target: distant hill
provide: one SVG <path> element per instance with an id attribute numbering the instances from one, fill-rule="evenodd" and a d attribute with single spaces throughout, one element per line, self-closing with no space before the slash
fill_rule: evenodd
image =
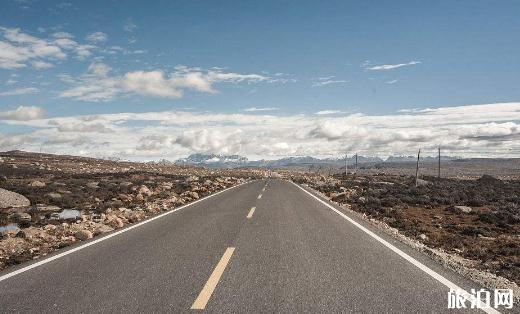
<path id="1" fill-rule="evenodd" d="M 289 157 L 273 160 L 264 160 L 266 159 L 251 161 L 244 156 L 236 155 L 206 154 L 193 154 L 185 158 L 179 159 L 174 164 L 183 165 L 192 165 L 213 168 L 226 168 L 249 167 L 282 168 L 310 168 L 323 166 L 337 168 L 344 166 L 345 162 L 345 158 L 318 158 L 309 156 Z M 382 158 L 376 157 L 372 157 L 358 156 L 357 159 L 358 164 L 374 163 L 383 162 Z M 348 164 L 355 164 L 355 155 L 348 158 Z"/>
<path id="2" fill-rule="evenodd" d="M 204 154 L 198 153 L 196 154 L 192 154 L 185 158 L 180 159 L 175 162 L 175 164 L 185 165 L 189 165 L 202 166 L 214 168 L 232 168 L 241 167 L 247 164 L 248 160 L 246 157 L 238 155 L 232 155 L 210 154 Z"/>

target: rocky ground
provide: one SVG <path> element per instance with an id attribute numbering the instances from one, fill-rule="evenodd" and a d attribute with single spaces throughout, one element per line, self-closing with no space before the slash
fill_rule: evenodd
<path id="1" fill-rule="evenodd" d="M 479 178 L 485 174 L 489 174 L 502 180 L 520 180 L 520 158 L 503 159 L 485 158 L 478 159 L 475 158 L 471 159 L 460 159 L 447 161 L 443 160 L 441 166 L 441 173 L 442 177 L 455 179 L 474 180 Z M 396 175 L 405 175 L 410 176 L 415 175 L 416 165 L 415 161 L 409 162 L 390 162 L 359 164 L 357 168 L 355 165 L 351 165 L 351 171 L 363 175 L 375 175 L 379 174 Z M 433 176 L 437 176 L 438 172 L 438 163 L 435 161 L 421 161 L 420 166 L 420 173 L 424 175 Z"/>
<path id="2" fill-rule="evenodd" d="M 384 224 L 400 234 L 424 244 L 425 249 L 430 248 L 462 258 L 467 266 L 503 277 L 520 285 L 520 180 L 503 181 L 487 175 L 475 180 L 440 179 L 433 177 L 423 177 L 416 188 L 414 177 L 399 175 L 337 175 L 329 177 L 303 173 L 297 174 L 286 173 L 296 182 L 306 184 L 347 209 L 360 213 L 367 218 Z"/>
<path id="3" fill-rule="evenodd" d="M 109 161 L 87 158 L 18 152 L 0 153 L 0 269 L 45 255 L 55 250 L 123 227 L 159 213 L 185 204 L 220 190 L 263 176 L 264 172 L 260 170 L 208 170 L 194 167 L 164 166 L 153 164 Z"/>

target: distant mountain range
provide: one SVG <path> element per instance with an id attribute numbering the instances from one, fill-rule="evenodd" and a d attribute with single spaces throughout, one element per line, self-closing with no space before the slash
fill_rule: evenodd
<path id="1" fill-rule="evenodd" d="M 324 166 L 337 168 L 344 167 L 345 163 L 345 158 L 324 158 L 322 159 L 309 156 L 297 157 L 288 157 L 275 160 L 259 160 L 251 161 L 246 157 L 238 155 L 204 154 L 199 153 L 190 155 L 188 157 L 177 160 L 173 164 L 182 165 L 189 165 L 200 166 L 210 168 L 228 168 L 251 167 L 280 168 L 312 168 Z M 350 156 L 347 161 L 348 165 L 363 164 L 375 164 L 385 162 L 412 162 L 416 161 L 416 156 L 391 156 L 384 160 L 378 157 L 354 156 Z M 427 157 L 421 157 L 421 162 L 427 162 L 436 161 L 438 157 Z M 460 158 L 456 157 L 442 156 L 440 160 L 454 160 Z M 163 164 L 172 164 L 171 161 L 163 160 L 156 163 Z"/>

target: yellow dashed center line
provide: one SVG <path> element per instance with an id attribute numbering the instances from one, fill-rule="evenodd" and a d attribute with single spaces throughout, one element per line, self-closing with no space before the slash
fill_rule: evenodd
<path id="1" fill-rule="evenodd" d="M 192 305 L 191 309 L 198 310 L 203 310 L 206 306 L 223 273 L 235 249 L 234 247 L 227 248 L 219 262 L 214 270 L 200 293 Z"/>
<path id="2" fill-rule="evenodd" d="M 256 207 L 252 207 L 249 212 L 247 216 L 248 220 L 249 219 L 253 216 L 254 210 L 255 212 Z"/>

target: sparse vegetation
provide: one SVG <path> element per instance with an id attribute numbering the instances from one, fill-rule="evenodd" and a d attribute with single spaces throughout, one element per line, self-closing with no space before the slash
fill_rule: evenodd
<path id="1" fill-rule="evenodd" d="M 483 176 L 476 180 L 441 179 L 434 177 L 423 177 L 421 186 L 415 187 L 413 177 L 402 175 L 383 175 L 363 176 L 359 175 L 337 175 L 333 177 L 302 175 L 294 176 L 295 181 L 306 184 L 323 193 L 331 199 L 367 216 L 384 222 L 406 236 L 417 239 L 430 247 L 443 249 L 447 252 L 458 254 L 465 258 L 478 261 L 479 269 L 490 271 L 520 284 L 520 180 L 503 181 L 488 175 Z"/>

